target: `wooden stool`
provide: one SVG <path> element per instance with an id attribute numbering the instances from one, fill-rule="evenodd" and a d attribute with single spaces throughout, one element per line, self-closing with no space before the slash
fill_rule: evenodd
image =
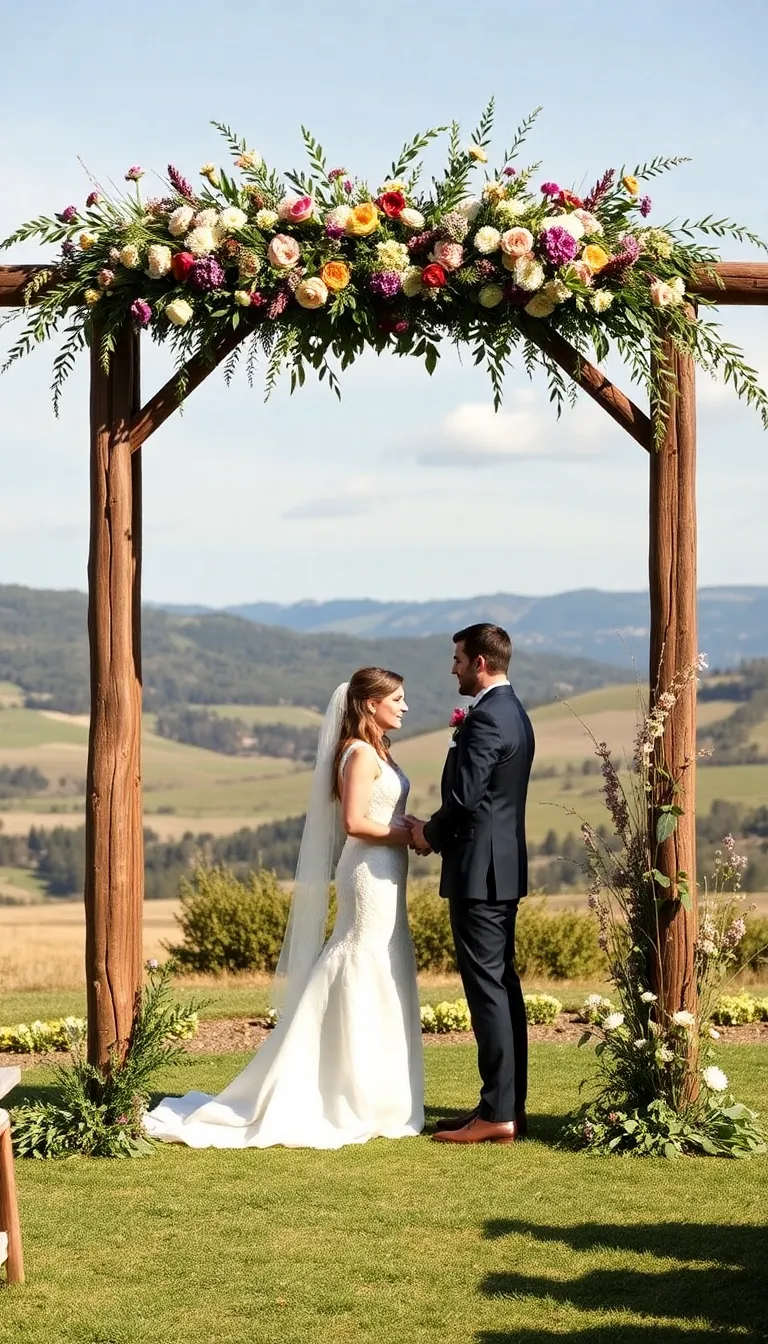
<path id="1" fill-rule="evenodd" d="M 12 1147 L 10 1117 L 6 1111 L 0 1109 L 0 1267 L 5 1261 L 7 1282 L 13 1284 L 24 1282 L 23 1256 Z M 21 1073 L 18 1068 L 0 1068 L 0 1097 L 5 1095 L 20 1081 Z"/>

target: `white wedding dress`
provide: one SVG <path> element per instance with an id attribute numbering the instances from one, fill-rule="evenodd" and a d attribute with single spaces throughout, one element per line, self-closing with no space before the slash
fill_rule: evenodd
<path id="1" fill-rule="evenodd" d="M 216 1098 L 195 1091 L 180 1098 L 166 1098 L 144 1118 L 146 1133 L 153 1138 L 193 1146 L 227 1148 L 282 1146 L 333 1149 L 378 1137 L 397 1138 L 419 1134 L 424 1124 L 423 1058 L 416 967 L 406 910 L 407 849 L 347 838 L 336 871 L 337 915 L 333 932 L 322 950 L 294 1007 L 282 1017 L 253 1060 Z M 373 786 L 367 817 L 385 825 L 404 812 L 410 783 L 398 768 L 380 759 L 380 773 Z M 360 741 L 346 750 L 342 769 L 352 749 L 372 750 Z"/>

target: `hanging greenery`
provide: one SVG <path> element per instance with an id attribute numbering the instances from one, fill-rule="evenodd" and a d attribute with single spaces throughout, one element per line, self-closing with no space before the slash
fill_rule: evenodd
<path id="1" fill-rule="evenodd" d="M 651 398 L 665 404 L 663 340 L 668 337 L 708 372 L 722 377 L 768 421 L 768 399 L 755 372 L 712 322 L 695 313 L 686 296 L 695 276 L 710 270 L 719 257 L 706 238 L 730 237 L 764 247 L 746 228 L 713 216 L 658 226 L 648 223 L 653 206 L 643 184 L 685 160 L 661 157 L 631 170 L 607 170 L 584 196 L 541 176 L 538 164 L 518 168 L 515 162 L 538 112 L 525 119 L 494 168 L 489 165 L 493 101 L 466 143 L 457 124 L 428 131 L 409 141 L 375 190 L 343 167 L 329 167 L 322 146 L 304 129 L 309 169 L 280 176 L 227 127 L 214 123 L 227 141 L 236 172 L 206 162 L 195 187 L 170 165 L 160 197 L 144 198 L 142 168 L 129 168 L 125 193 L 94 184 L 84 206 L 69 205 L 54 216 L 33 219 L 4 240 L 3 249 L 30 239 L 61 248 L 53 263 L 35 274 L 26 296 L 24 327 L 4 367 L 60 332 L 64 341 L 54 363 L 54 407 L 78 352 L 98 338 L 105 367 L 125 318 L 173 347 L 180 368 L 195 352 L 209 353 L 213 364 L 228 343 L 227 380 L 243 357 L 251 381 L 259 358 L 265 357 L 267 395 L 286 366 L 294 389 L 311 367 L 339 394 L 338 374 L 367 348 L 423 358 L 429 373 L 435 369 L 443 340 L 470 348 L 474 362 L 488 368 L 496 406 L 500 405 L 504 374 L 517 354 L 529 373 L 543 365 L 558 412 L 575 389 L 536 341 L 536 332 L 551 327 L 600 364 L 614 347 Z M 446 130 L 449 150 L 444 173 L 422 187 L 420 154 Z"/>

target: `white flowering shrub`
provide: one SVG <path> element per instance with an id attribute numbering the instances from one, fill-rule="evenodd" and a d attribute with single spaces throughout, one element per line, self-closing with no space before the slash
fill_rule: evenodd
<path id="1" fill-rule="evenodd" d="M 423 1033 L 443 1034 L 453 1032 L 467 1032 L 471 1030 L 471 1020 L 468 1005 L 464 997 L 453 1001 L 444 1001 L 434 1006 L 425 1004 L 421 1009 L 421 1024 Z M 533 1024 L 549 1024 L 555 1021 L 562 1011 L 562 1003 L 554 997 L 546 994 L 531 994 L 524 996 L 528 1023 Z"/>
<path id="2" fill-rule="evenodd" d="M 85 1038 L 86 1030 L 86 1022 L 83 1018 L 68 1017 L 45 1022 L 37 1020 L 29 1024 L 23 1023 L 13 1027 L 0 1028 L 0 1052 L 27 1054 L 69 1050 Z"/>
<path id="3" fill-rule="evenodd" d="M 601 1025 L 607 1017 L 615 1011 L 615 1006 L 611 1000 L 596 993 L 588 995 L 578 1013 L 579 1020 L 592 1025 Z"/>

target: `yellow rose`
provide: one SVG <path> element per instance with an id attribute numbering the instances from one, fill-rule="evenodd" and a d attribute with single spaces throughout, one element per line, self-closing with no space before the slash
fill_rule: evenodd
<path id="1" fill-rule="evenodd" d="M 84 250 L 90 250 L 95 245 L 96 239 L 93 234 L 84 233 L 80 235 L 79 243 L 80 241 L 80 247 Z"/>
<path id="2" fill-rule="evenodd" d="M 351 276 L 349 268 L 344 261 L 329 261 L 322 268 L 320 277 L 329 291 L 336 293 L 346 288 L 350 282 Z"/>
<path id="3" fill-rule="evenodd" d="M 88 306 L 92 306 L 98 301 L 101 296 L 98 290 L 90 288 L 86 290 L 84 295 L 85 301 Z"/>
<path id="4" fill-rule="evenodd" d="M 630 175 L 625 175 L 622 179 L 622 183 L 630 195 L 637 195 L 639 190 L 639 183 L 637 177 Z"/>
<path id="5" fill-rule="evenodd" d="M 604 268 L 610 259 L 610 257 L 602 247 L 596 244 L 591 244 L 584 248 L 581 258 L 588 267 L 592 274 L 596 274 Z"/>
<path id="6" fill-rule="evenodd" d="M 468 149 L 467 152 L 470 157 L 477 162 L 484 163 L 488 163 L 488 157 L 482 147 L 473 143 Z"/>
<path id="7" fill-rule="evenodd" d="M 381 188 L 381 194 L 394 191 L 400 191 L 406 194 L 407 190 L 405 182 L 398 180 L 385 182 Z"/>
<path id="8" fill-rule="evenodd" d="M 368 236 L 377 230 L 379 225 L 379 213 L 373 202 L 367 201 L 353 207 L 346 228 L 348 233 L 354 236 Z"/>

